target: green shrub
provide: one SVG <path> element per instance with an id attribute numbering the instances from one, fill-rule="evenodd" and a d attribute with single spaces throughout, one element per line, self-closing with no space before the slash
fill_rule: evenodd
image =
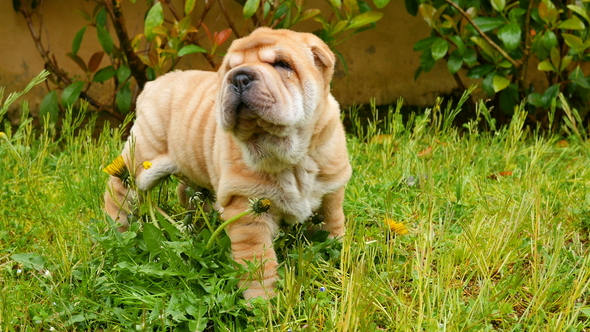
<path id="1" fill-rule="evenodd" d="M 406 0 L 407 10 L 414 15 L 420 14 L 431 29 L 431 36 L 421 40 L 414 45 L 414 50 L 422 52 L 416 76 L 432 69 L 437 61 L 445 59 L 450 74 L 454 75 L 457 81 L 462 84 L 458 72 L 462 69 L 467 69 L 467 78 L 482 79 L 481 84 L 483 90 L 505 114 L 512 114 L 519 101 L 526 98 L 529 119 L 548 124 L 548 112 L 552 102 L 561 91 L 573 107 L 577 108 L 583 119 L 590 109 L 590 81 L 581 68 L 590 60 L 590 3 L 577 1 L 525 0 L 521 1 L 505 0 Z M 548 88 L 543 91 L 537 91 L 530 85 L 531 65 L 537 64 L 537 70 L 544 72 Z"/>
<path id="2" fill-rule="evenodd" d="M 146 82 L 175 69 L 182 58 L 188 54 L 199 53 L 204 56 L 211 69 L 217 69 L 224 51 L 222 47 L 231 36 L 240 38 L 256 27 L 289 28 L 302 21 L 313 19 L 321 24 L 321 28 L 314 32 L 333 48 L 353 35 L 374 27 L 383 14 L 374 10 L 365 1 L 345 0 L 328 0 L 330 11 L 326 14 L 300 0 L 257 0 L 237 1 L 231 5 L 242 6 L 244 23 L 233 21 L 222 1 L 218 2 L 226 20 L 224 30 L 212 31 L 203 21 L 217 1 L 207 1 L 200 13 L 195 8 L 196 0 L 182 0 L 183 8 L 176 8 L 171 1 L 161 1 L 147 0 L 147 11 L 144 17 L 144 32 L 134 36 L 129 35 L 121 5 L 127 0 L 94 0 L 96 4 L 91 14 L 81 10 L 77 12 L 88 22 L 75 34 L 70 51 L 61 50 L 80 67 L 81 73 L 72 74 L 64 71 L 43 43 L 35 27 L 34 15 L 41 16 L 44 1 L 29 1 L 13 0 L 14 9 L 21 14 L 27 22 L 33 39 L 48 69 L 53 86 L 42 102 L 40 111 L 41 117 L 49 113 L 51 121 L 55 122 L 60 114 L 80 99 L 86 99 L 96 110 L 105 111 L 122 121 L 127 113 L 134 108 L 135 98 Z M 77 54 L 86 33 L 96 33 L 101 47 L 88 59 L 83 59 Z M 110 97 L 104 102 L 100 102 L 98 96 L 93 95 L 89 90 L 92 85 L 105 83 L 110 80 L 114 82 Z M 383 8 L 390 0 L 372 0 L 376 8 Z M 105 56 L 110 60 L 108 65 L 101 68 L 100 64 Z M 136 0 L 129 0 L 135 6 L 139 6 Z M 343 63 L 342 55 L 334 50 Z M 113 33 L 117 37 L 118 45 L 113 37 Z M 39 31 L 43 30 L 41 19 Z"/>

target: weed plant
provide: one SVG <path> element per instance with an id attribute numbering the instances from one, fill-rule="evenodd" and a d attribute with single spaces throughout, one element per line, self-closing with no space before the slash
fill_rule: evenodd
<path id="1" fill-rule="evenodd" d="M 126 233 L 120 234 L 101 208 L 107 176 L 102 170 L 121 152 L 122 130 L 105 127 L 98 138 L 92 137 L 96 117 L 82 125 L 84 106 L 78 116 L 70 110 L 63 119 L 59 138 L 49 123 L 39 133 L 32 127 L 26 104 L 21 105 L 23 116 L 17 131 L 5 123 L 0 139 L 0 329 L 4 331 L 91 330 L 114 331 L 522 331 L 584 331 L 590 329 L 590 256 L 587 249 L 590 228 L 589 145 L 575 111 L 567 108 L 561 136 L 524 128 L 525 112 L 516 108 L 511 124 L 497 129 L 483 101 L 478 104 L 478 116 L 462 128 L 451 125 L 467 95 L 458 103 L 438 101 L 433 108 L 402 121 L 400 102 L 384 121 L 371 120 L 364 126 L 352 110 L 350 115 L 355 125 L 349 136 L 349 150 L 354 173 L 346 192 L 347 231 L 341 242 L 307 233 L 308 225 L 282 229 L 275 243 L 281 261 L 279 295 L 274 299 L 245 302 L 237 285 L 238 275 L 245 271 L 231 260 L 227 235 L 220 236 L 211 250 L 204 248 L 214 229 L 221 224 L 216 214 L 182 209 L 173 194 L 177 179 L 169 179 L 149 194 L 160 210 L 152 211 L 142 203 L 139 218 Z M 0 119 L 17 94 L 3 102 Z"/>

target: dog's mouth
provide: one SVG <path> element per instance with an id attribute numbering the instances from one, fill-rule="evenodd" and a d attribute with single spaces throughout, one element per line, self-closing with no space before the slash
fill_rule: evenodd
<path id="1" fill-rule="evenodd" d="M 286 126 L 272 123 L 263 118 L 255 111 L 244 102 L 240 102 L 235 109 L 235 123 L 230 130 L 234 135 L 237 138 L 245 142 L 251 141 L 255 141 L 262 135 L 269 135 L 281 137 L 286 136 Z"/>

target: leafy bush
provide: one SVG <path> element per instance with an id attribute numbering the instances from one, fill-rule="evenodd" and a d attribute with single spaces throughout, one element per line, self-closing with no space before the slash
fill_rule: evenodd
<path id="1" fill-rule="evenodd" d="M 431 29 L 431 36 L 421 40 L 414 45 L 414 50 L 422 52 L 420 63 L 416 76 L 432 69 L 437 61 L 445 59 L 450 74 L 462 85 L 458 72 L 462 69 L 467 69 L 467 78 L 482 79 L 481 85 L 483 90 L 505 114 L 512 114 L 519 101 L 526 98 L 529 119 L 549 123 L 548 111 L 553 101 L 561 91 L 573 107 L 577 108 L 583 118 L 590 109 L 590 81 L 582 69 L 590 60 L 590 3 L 575 1 L 529 0 L 406 0 L 406 8 L 412 14 L 422 16 Z M 529 84 L 531 74 L 530 67 L 536 64 L 538 70 L 545 73 L 547 88 L 543 91 L 537 91 Z"/>
<path id="2" fill-rule="evenodd" d="M 46 68 L 52 73 L 51 79 L 53 87 L 43 100 L 40 112 L 41 116 L 49 115 L 54 123 L 61 112 L 81 99 L 86 99 L 97 111 L 105 111 L 122 121 L 127 113 L 134 108 L 135 98 L 146 82 L 175 69 L 184 56 L 195 53 L 202 54 L 211 69 L 217 69 L 224 51 L 221 47 L 232 36 L 240 38 L 256 27 L 289 28 L 298 23 L 312 18 L 321 24 L 321 29 L 314 32 L 333 48 L 353 35 L 374 27 L 383 14 L 372 10 L 366 2 L 353 0 L 329 0 L 330 12 L 325 16 L 319 9 L 311 8 L 302 0 L 257 0 L 237 1 L 234 5 L 242 6 L 244 22 L 233 22 L 223 1 L 217 2 L 226 20 L 226 28 L 220 31 L 211 31 L 204 21 L 217 1 L 208 1 L 200 13 L 195 9 L 196 0 L 182 0 L 183 8 L 176 8 L 171 1 L 146 0 L 148 9 L 144 17 L 144 32 L 133 36 L 129 34 L 122 8 L 123 0 L 94 0 L 96 4 L 91 14 L 81 10 L 77 11 L 88 23 L 76 33 L 67 56 L 80 67 L 81 74 L 68 73 L 63 70 L 41 40 L 40 32 L 43 28 L 42 18 L 36 31 L 33 16 L 42 17 L 43 0 L 33 1 L 13 0 L 14 9 L 21 14 L 27 22 L 33 39 L 45 63 Z M 87 60 L 80 57 L 78 53 L 85 35 L 92 30 L 97 36 L 101 47 Z M 112 80 L 113 84 L 111 95 L 102 103 L 100 96 L 92 95 L 89 89 L 95 84 L 102 84 Z M 376 8 L 383 8 L 390 0 L 372 0 Z M 108 65 L 101 68 L 101 62 L 105 56 L 111 61 Z M 115 42 L 112 33 L 116 34 L 119 44 Z M 137 0 L 128 0 L 137 6 Z M 335 51 L 342 61 L 342 56 Z"/>

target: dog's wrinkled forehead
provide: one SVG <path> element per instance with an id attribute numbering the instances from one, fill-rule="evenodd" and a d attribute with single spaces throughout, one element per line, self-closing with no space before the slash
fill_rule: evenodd
<path id="1" fill-rule="evenodd" d="M 234 41 L 228 51 L 226 58 L 226 69 L 234 68 L 244 63 L 253 62 L 262 62 L 271 64 L 283 60 L 289 60 L 289 54 L 298 53 L 302 53 L 297 55 L 306 57 L 313 62 L 313 55 L 307 45 L 301 40 L 293 39 L 296 35 L 291 34 L 288 38 L 284 33 L 279 33 L 273 34 L 274 30 L 264 29 L 265 35 L 261 35 L 256 31 L 247 37 Z M 298 46 L 295 50 L 292 44 L 296 44 Z M 287 52 L 283 50 L 290 50 Z"/>

